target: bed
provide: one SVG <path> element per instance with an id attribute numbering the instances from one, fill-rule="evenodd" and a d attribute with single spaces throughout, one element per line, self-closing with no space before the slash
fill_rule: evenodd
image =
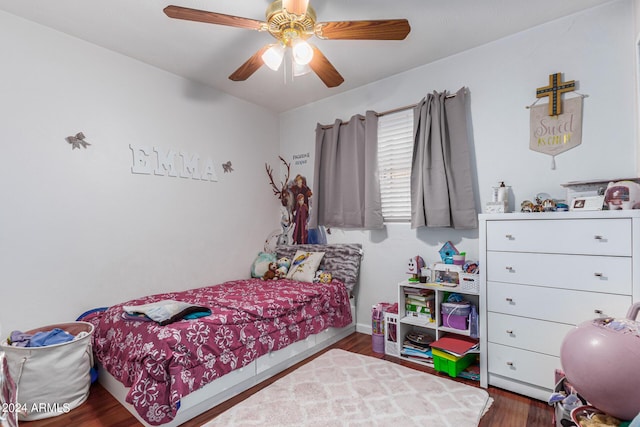
<path id="1" fill-rule="evenodd" d="M 237 280 L 190 290 L 152 295 L 112 306 L 103 311 L 97 311 L 85 319 L 94 325 L 93 348 L 98 363 L 100 383 L 144 425 L 176 426 L 266 379 L 355 331 L 355 304 L 353 295 L 357 280 L 362 251 L 360 244 L 311 245 L 277 246 L 276 257 L 294 259 L 297 252 L 324 253 L 315 269 L 331 273 L 333 279 L 327 283 L 302 281 L 286 278 L 267 280 L 256 278 Z M 125 307 L 140 306 L 165 300 L 178 301 L 211 311 L 209 315 L 176 321 L 166 324 L 133 318 L 125 312 Z"/>

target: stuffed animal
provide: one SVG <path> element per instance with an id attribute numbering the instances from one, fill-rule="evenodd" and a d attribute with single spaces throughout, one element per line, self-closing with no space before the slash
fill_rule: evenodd
<path id="1" fill-rule="evenodd" d="M 314 283 L 318 283 L 320 280 L 320 275 L 324 272 L 321 270 L 316 270 L 314 277 L 312 281 Z"/>
<path id="2" fill-rule="evenodd" d="M 271 253 L 263 252 L 259 252 L 257 256 L 251 266 L 251 277 L 256 278 L 261 278 L 268 269 L 269 262 L 276 262 L 276 255 Z"/>
<path id="3" fill-rule="evenodd" d="M 280 257 L 282 258 L 278 259 L 276 263 L 277 265 L 276 275 L 280 278 L 285 278 L 287 274 L 290 267 L 291 263 L 290 259 L 286 257 Z"/>
<path id="4" fill-rule="evenodd" d="M 267 270 L 262 277 L 263 280 L 273 280 L 277 279 L 277 264 L 274 262 L 270 262 Z"/>
<path id="5" fill-rule="evenodd" d="M 290 269 L 291 265 L 291 261 L 289 258 L 285 257 L 282 257 L 277 260 L 277 265 L 278 269 L 283 269 L 286 271 L 288 271 Z"/>
<path id="6" fill-rule="evenodd" d="M 314 277 L 313 282 L 316 283 L 330 283 L 332 280 L 332 274 L 328 272 L 326 272 L 322 270 L 317 270 Z"/>
<path id="7" fill-rule="evenodd" d="M 327 272 L 323 272 L 319 275 L 319 279 L 320 283 L 330 283 L 332 280 L 332 274 Z"/>

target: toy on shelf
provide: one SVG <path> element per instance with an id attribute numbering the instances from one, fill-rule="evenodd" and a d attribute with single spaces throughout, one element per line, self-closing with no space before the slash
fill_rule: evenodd
<path id="1" fill-rule="evenodd" d="M 472 274 L 479 274 L 479 262 L 477 261 L 469 261 L 464 264 L 463 269 L 465 273 Z"/>
<path id="2" fill-rule="evenodd" d="M 425 262 L 423 258 L 419 256 L 416 256 L 409 259 L 408 264 L 408 271 L 407 273 L 413 275 L 408 280 L 411 282 L 420 282 L 420 273 L 422 268 L 426 266 Z"/>
<path id="3" fill-rule="evenodd" d="M 477 262 L 470 262 L 464 266 L 454 265 L 439 263 L 434 264 L 431 269 L 431 281 L 436 284 L 447 287 L 458 287 L 462 292 L 474 294 L 479 294 L 479 270 Z"/>
<path id="4" fill-rule="evenodd" d="M 441 258 L 443 263 L 448 264 L 454 264 L 454 255 L 459 255 L 459 252 L 453 244 L 448 240 L 442 247 L 439 251 Z"/>
<path id="5" fill-rule="evenodd" d="M 435 263 L 432 268 L 432 282 L 445 286 L 456 287 L 459 283 L 459 274 L 462 273 L 462 267 L 457 265 L 439 263 Z"/>

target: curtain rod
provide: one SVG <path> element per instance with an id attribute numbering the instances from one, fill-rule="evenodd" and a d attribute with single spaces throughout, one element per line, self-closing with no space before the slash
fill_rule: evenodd
<path id="1" fill-rule="evenodd" d="M 376 116 L 380 117 L 385 115 L 394 113 L 414 108 L 419 104 L 413 104 L 405 106 L 404 106 L 378 113 L 376 113 Z"/>
<path id="2" fill-rule="evenodd" d="M 381 112 L 376 112 L 376 116 L 380 117 L 385 115 L 394 113 L 414 108 L 419 104 L 412 104 L 406 106 L 400 107 L 393 109 Z M 333 125 L 324 125 L 320 127 L 323 129 L 328 129 L 333 127 Z M 446 99 L 452 98 L 456 96 L 455 92 L 454 94 L 446 95 Z M 341 125 L 346 125 L 350 122 L 348 121 L 344 122 L 342 122 Z M 364 118 L 359 119 L 364 121 Z"/>

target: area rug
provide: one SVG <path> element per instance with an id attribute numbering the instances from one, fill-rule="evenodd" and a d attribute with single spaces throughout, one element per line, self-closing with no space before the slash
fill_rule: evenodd
<path id="1" fill-rule="evenodd" d="M 482 415 L 486 412 L 493 401 L 485 390 L 380 359 L 337 349 L 332 349 L 280 379 L 206 423 L 203 427 L 258 426 L 302 426 L 307 427 L 336 426 L 376 426 L 465 427 L 477 426 Z"/>

